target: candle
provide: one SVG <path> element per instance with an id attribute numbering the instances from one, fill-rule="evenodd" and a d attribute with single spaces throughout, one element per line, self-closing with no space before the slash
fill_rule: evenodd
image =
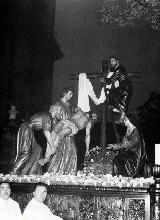
<path id="1" fill-rule="evenodd" d="M 160 165 L 160 144 L 155 144 L 155 164 L 156 164 Z"/>

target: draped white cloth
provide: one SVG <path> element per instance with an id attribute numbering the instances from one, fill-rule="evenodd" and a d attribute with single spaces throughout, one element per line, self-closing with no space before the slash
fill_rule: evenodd
<path id="1" fill-rule="evenodd" d="M 78 92 L 78 107 L 82 109 L 82 111 L 87 112 L 91 111 L 90 110 L 89 99 L 89 97 L 93 100 L 96 105 L 98 105 L 102 103 L 106 100 L 106 96 L 104 90 L 104 88 L 101 89 L 101 93 L 99 98 L 97 98 L 93 89 L 93 87 L 89 79 L 87 78 L 86 73 L 80 73 L 79 75 Z"/>

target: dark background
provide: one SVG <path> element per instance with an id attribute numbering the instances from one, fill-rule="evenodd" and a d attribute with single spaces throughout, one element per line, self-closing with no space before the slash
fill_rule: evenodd
<path id="1" fill-rule="evenodd" d="M 52 93 L 52 87 L 53 69 L 54 61 L 58 59 L 62 56 L 58 43 L 54 37 L 54 25 L 55 1 L 33 0 L 26 1 L 10 0 L 5 1 L 1 0 L 0 3 L 1 13 L 1 21 L 0 25 L 1 33 L 0 38 L 1 48 L 0 52 L 1 56 L 0 61 L 1 80 L 0 85 L 1 95 L 0 99 L 1 103 L 0 120 L 1 125 L 8 116 L 8 110 L 13 103 L 17 108 L 19 112 L 18 116 L 22 118 L 35 112 L 48 109 L 51 103 Z M 52 7 L 52 12 L 49 11 Z"/>

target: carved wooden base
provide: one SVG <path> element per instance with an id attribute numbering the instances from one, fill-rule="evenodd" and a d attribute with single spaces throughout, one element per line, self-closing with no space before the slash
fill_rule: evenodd
<path id="1" fill-rule="evenodd" d="M 107 188 L 103 187 L 73 186 L 74 185 L 69 186 L 51 185 L 48 190 L 48 194 L 46 202 L 47 206 L 51 209 L 53 213 L 61 217 L 65 220 L 99 220 L 103 220 L 107 219 L 112 220 L 133 220 L 137 219 L 146 220 L 150 220 L 150 198 L 149 194 L 146 189 L 122 188 Z M 33 184 L 25 184 L 23 185 L 19 183 L 13 186 L 13 198 L 18 201 L 23 212 L 25 207 L 32 197 Z"/>

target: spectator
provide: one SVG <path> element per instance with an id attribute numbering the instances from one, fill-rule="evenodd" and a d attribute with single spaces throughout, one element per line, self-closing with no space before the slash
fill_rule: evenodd
<path id="1" fill-rule="evenodd" d="M 31 201 L 29 202 L 24 211 L 23 216 L 23 220 L 58 220 L 63 219 L 57 216 L 53 214 L 50 210 L 44 203 L 45 200 L 47 195 L 47 186 L 43 183 L 37 183 L 37 184 L 33 193 L 33 197 Z"/>
<path id="2" fill-rule="evenodd" d="M 18 203 L 15 201 L 10 197 L 11 193 L 11 191 L 10 184 L 6 182 L 1 182 L 0 185 L 0 220 L 21 220 L 22 217 L 20 208 Z"/>

